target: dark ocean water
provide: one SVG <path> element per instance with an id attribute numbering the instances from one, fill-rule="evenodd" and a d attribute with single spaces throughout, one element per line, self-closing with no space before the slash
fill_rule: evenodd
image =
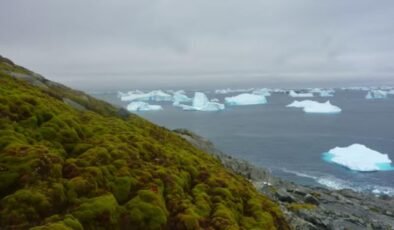
<path id="1" fill-rule="evenodd" d="M 264 105 L 228 107 L 224 111 L 212 112 L 183 111 L 178 108 L 172 107 L 170 103 L 164 103 L 162 111 L 137 112 L 143 117 L 155 123 L 171 129 L 180 128 L 187 128 L 209 139 L 221 150 L 236 157 L 250 161 L 254 164 L 268 168 L 276 175 L 288 180 L 311 185 L 322 185 L 334 188 L 350 188 L 358 190 L 380 192 L 394 194 L 394 171 L 384 171 L 365 173 L 352 171 L 338 165 L 328 163 L 322 160 L 323 153 L 337 146 L 343 147 L 356 143 L 363 144 L 370 148 L 380 152 L 389 154 L 390 159 L 394 161 L 394 96 L 380 100 L 365 100 L 366 93 L 361 91 L 344 91 L 338 90 L 333 98 L 324 98 L 316 97 L 312 99 L 322 102 L 328 99 L 334 104 L 342 108 L 342 113 L 325 115 L 307 114 L 300 109 L 286 108 L 285 106 L 295 100 L 284 94 L 275 93 L 267 97 L 268 103 Z M 95 96 L 115 104 L 126 106 L 127 104 L 119 100 L 116 92 L 93 94 Z M 223 95 L 207 94 L 211 98 L 219 98 L 222 102 Z M 187 93 L 192 96 L 192 92 Z"/>

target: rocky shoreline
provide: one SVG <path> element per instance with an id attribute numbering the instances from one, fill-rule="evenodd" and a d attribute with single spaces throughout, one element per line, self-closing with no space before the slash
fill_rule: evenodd
<path id="1" fill-rule="evenodd" d="M 271 175 L 268 170 L 257 167 L 246 161 L 242 160 L 236 159 L 222 152 L 214 146 L 212 142 L 185 129 L 173 130 L 196 147 L 217 157 L 225 167 L 249 179 L 259 191 L 279 203 L 288 221 L 293 229 L 377 229 L 394 229 L 394 198 L 384 195 L 378 196 L 371 194 L 356 192 L 350 189 L 334 190 L 321 187 L 311 187 L 297 184 L 279 179 Z"/>

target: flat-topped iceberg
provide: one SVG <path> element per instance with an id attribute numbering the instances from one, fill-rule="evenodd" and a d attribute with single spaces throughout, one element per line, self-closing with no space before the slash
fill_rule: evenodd
<path id="1" fill-rule="evenodd" d="M 178 103 L 174 104 L 174 106 L 180 107 L 184 110 L 207 111 L 217 111 L 224 110 L 225 108 L 224 104 L 219 103 L 217 102 L 209 101 L 208 97 L 203 93 L 201 92 L 195 92 L 195 94 L 193 100 L 192 105 L 186 105 Z"/>
<path id="2" fill-rule="evenodd" d="M 295 101 L 286 107 L 303 108 L 303 111 L 307 113 L 340 113 L 342 109 L 337 106 L 331 104 L 330 101 L 326 101 L 325 103 L 321 103 L 316 101 L 308 100 L 306 100 L 302 101 Z"/>
<path id="3" fill-rule="evenodd" d="M 254 89 L 253 88 L 245 89 L 234 89 L 228 88 L 226 89 L 219 89 L 215 90 L 215 94 L 222 94 L 237 93 L 250 92 Z"/>
<path id="4" fill-rule="evenodd" d="M 383 154 L 367 147 L 361 144 L 354 144 L 347 147 L 336 147 L 323 154 L 323 159 L 328 162 L 332 162 L 343 166 L 349 169 L 357 171 L 385 171 L 394 170 L 394 168 L 391 164 L 392 162 L 389 158 L 387 154 Z"/>
<path id="5" fill-rule="evenodd" d="M 321 97 L 333 97 L 335 92 L 333 89 L 325 89 L 319 88 L 315 88 L 310 90 L 311 93 L 315 93 L 319 95 Z"/>
<path id="6" fill-rule="evenodd" d="M 267 101 L 264 95 L 249 94 L 245 93 L 244 94 L 240 94 L 236 96 L 230 97 L 226 97 L 225 99 L 225 103 L 228 105 L 247 105 L 266 104 L 267 102 Z"/>
<path id="7" fill-rule="evenodd" d="M 142 92 L 137 90 L 138 91 L 131 91 L 125 94 L 126 93 L 120 93 L 118 94 L 121 100 L 124 101 L 146 101 L 150 100 L 155 101 L 172 101 L 173 99 L 172 95 L 168 94 L 161 90 L 156 90 L 146 93 Z"/>
<path id="8" fill-rule="evenodd" d="M 130 111 L 149 111 L 162 110 L 162 106 L 160 105 L 151 105 L 145 102 L 138 101 L 134 101 L 127 105 L 127 110 Z"/>
<path id="9" fill-rule="evenodd" d="M 387 94 L 389 94 L 385 91 L 381 90 L 371 90 L 367 93 L 366 98 L 367 99 L 382 99 L 387 98 Z"/>
<path id="10" fill-rule="evenodd" d="M 272 90 L 265 88 L 261 88 L 263 89 L 257 89 L 252 91 L 252 94 L 255 94 L 264 96 L 268 97 L 266 96 L 271 96 L 271 95 L 270 91 Z"/>
<path id="11" fill-rule="evenodd" d="M 293 97 L 299 98 L 302 97 L 313 97 L 313 93 L 298 93 L 293 90 L 292 89 L 289 93 L 290 96 Z"/>

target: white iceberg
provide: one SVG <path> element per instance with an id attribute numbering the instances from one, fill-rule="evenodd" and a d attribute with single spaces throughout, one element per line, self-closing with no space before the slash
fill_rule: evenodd
<path id="1" fill-rule="evenodd" d="M 326 101 L 325 103 L 320 103 L 316 101 L 308 100 L 306 100 L 302 101 L 295 101 L 286 107 L 303 108 L 303 111 L 307 113 L 340 113 L 342 109 L 337 106 L 331 104 L 330 101 Z"/>
<path id="2" fill-rule="evenodd" d="M 149 111 L 162 110 L 162 106 L 160 105 L 151 105 L 145 102 L 137 101 L 133 102 L 132 101 L 129 105 L 128 103 L 127 110 L 130 111 Z"/>
<path id="3" fill-rule="evenodd" d="M 210 102 L 208 98 L 204 93 L 200 92 L 195 92 L 192 105 L 186 105 L 178 103 L 173 106 L 181 107 L 183 110 L 187 110 L 206 111 L 217 111 L 225 109 L 225 108 L 224 104 L 219 103 L 211 101 Z"/>
<path id="4" fill-rule="evenodd" d="M 234 89 L 228 88 L 226 89 L 219 89 L 215 90 L 215 94 L 222 94 L 237 93 L 250 92 L 255 89 L 251 88 L 247 89 Z"/>
<path id="5" fill-rule="evenodd" d="M 382 99 L 387 98 L 387 94 L 389 94 L 385 91 L 379 90 L 371 90 L 367 93 L 366 98 L 367 99 Z"/>
<path id="6" fill-rule="evenodd" d="M 319 93 L 320 97 L 333 97 L 334 95 L 334 91 L 332 90 L 323 90 Z"/>
<path id="7" fill-rule="evenodd" d="M 175 104 L 191 102 L 192 100 L 192 98 L 188 97 L 185 93 L 185 91 L 181 90 L 174 92 L 173 97 L 173 103 Z"/>
<path id="8" fill-rule="evenodd" d="M 293 90 L 292 89 L 289 93 L 290 96 L 293 97 L 298 97 L 296 98 L 305 97 L 313 97 L 313 93 L 298 93 Z"/>
<path id="9" fill-rule="evenodd" d="M 389 158 L 387 154 L 383 154 L 369 148 L 363 145 L 359 144 L 354 144 L 347 147 L 336 147 L 323 154 L 323 159 L 326 161 L 335 163 L 356 171 L 383 171 L 394 170 L 394 168 L 391 164 L 392 162 Z"/>
<path id="10" fill-rule="evenodd" d="M 267 102 L 267 101 L 264 95 L 259 95 L 251 94 L 243 93 L 245 94 L 240 94 L 236 96 L 230 97 L 226 97 L 225 99 L 225 103 L 228 105 L 247 105 L 266 104 Z"/>
<path id="11" fill-rule="evenodd" d="M 333 97 L 335 92 L 333 89 L 329 89 L 313 88 L 315 89 L 311 89 L 310 92 L 313 93 L 319 94 L 320 97 Z"/>
<path id="12" fill-rule="evenodd" d="M 140 91 L 139 92 L 131 91 L 127 93 L 123 93 L 119 92 L 118 95 L 120 97 L 121 101 L 134 101 L 138 100 L 141 101 L 145 101 L 150 99 L 150 94 L 148 93 L 144 93 Z"/>
<path id="13" fill-rule="evenodd" d="M 150 97 L 149 100 L 156 101 L 172 101 L 173 99 L 172 95 L 166 93 L 161 90 L 154 90 L 149 93 Z"/>
<path id="14" fill-rule="evenodd" d="M 145 93 L 141 91 L 138 90 L 134 91 L 129 91 L 127 94 L 119 92 L 118 95 L 122 101 L 150 101 L 148 100 L 157 101 L 172 101 L 172 95 L 168 94 L 161 90 L 155 90 L 148 93 Z"/>
<path id="15" fill-rule="evenodd" d="M 257 89 L 253 91 L 252 90 L 252 94 L 261 95 L 267 97 L 267 96 L 271 96 L 270 89 L 264 88 L 260 89 Z"/>

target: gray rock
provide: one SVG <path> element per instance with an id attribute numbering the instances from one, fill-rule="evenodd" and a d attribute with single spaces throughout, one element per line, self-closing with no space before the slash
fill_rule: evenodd
<path id="1" fill-rule="evenodd" d="M 312 194 L 307 194 L 306 196 L 305 194 L 304 201 L 306 203 L 316 205 L 318 206 L 319 204 L 318 198 L 317 200 L 314 196 L 310 195 Z"/>
<path id="2" fill-rule="evenodd" d="M 290 194 L 283 189 L 280 189 L 275 192 L 275 194 L 276 198 L 281 201 L 283 202 L 292 203 L 290 202 L 295 202 L 296 199 Z"/>

